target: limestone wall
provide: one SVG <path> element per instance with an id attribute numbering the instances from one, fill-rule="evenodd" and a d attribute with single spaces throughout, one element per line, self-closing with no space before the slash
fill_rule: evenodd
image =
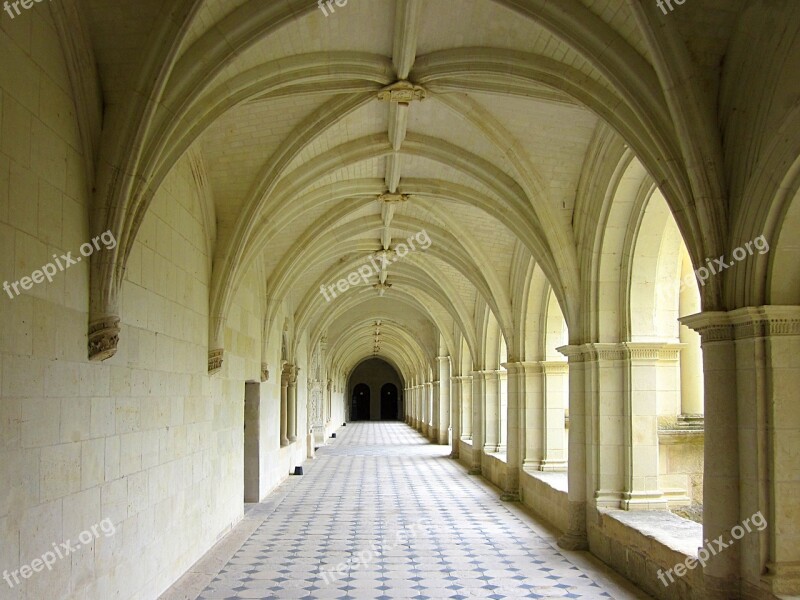
<path id="1" fill-rule="evenodd" d="M 261 328 L 256 301 L 251 278 L 236 297 L 225 334 L 226 350 L 224 370 L 213 379 L 207 375 L 209 250 L 202 205 L 188 160 L 184 158 L 168 177 L 144 219 L 127 266 L 121 301 L 121 341 L 117 355 L 101 364 L 87 362 L 88 261 L 82 261 L 17 297 L 0 297 L 0 571 L 14 572 L 49 550 L 110 518 L 116 532 L 98 537 L 78 551 L 13 588 L 0 581 L 2 599 L 63 597 L 155 599 L 243 515 L 243 408 L 245 380 L 259 380 Z M 0 43 L 6 56 L 0 78 L 0 278 L 12 282 L 29 275 L 59 254 L 74 253 L 89 239 L 89 196 L 71 92 L 57 37 L 46 17 L 1 24 Z M 304 444 L 297 444 L 281 458 L 274 448 L 266 449 L 263 464 L 266 491 L 275 486 L 304 455 Z M 264 388 L 266 426 L 276 427 L 277 396 L 274 377 Z M 305 428 L 305 380 L 298 391 L 298 427 Z"/>

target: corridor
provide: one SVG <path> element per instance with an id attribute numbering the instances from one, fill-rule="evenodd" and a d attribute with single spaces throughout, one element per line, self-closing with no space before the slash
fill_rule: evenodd
<path id="1" fill-rule="evenodd" d="M 392 422 L 354 423 L 338 431 L 338 438 L 319 450 L 316 460 L 307 462 L 304 477 L 291 477 L 261 504 L 248 506 L 244 520 L 166 594 L 163 600 L 251 598 L 380 600 L 394 598 L 440 599 L 488 598 L 610 598 L 619 599 L 647 598 L 585 553 L 559 551 L 551 533 L 515 504 L 501 503 L 498 491 L 479 478 L 468 476 L 462 466 L 447 457 L 450 447 L 433 445 L 406 424 Z"/>

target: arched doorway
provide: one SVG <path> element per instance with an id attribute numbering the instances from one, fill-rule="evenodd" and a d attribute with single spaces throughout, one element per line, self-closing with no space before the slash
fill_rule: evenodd
<path id="1" fill-rule="evenodd" d="M 352 403 L 352 410 L 351 412 L 353 420 L 359 421 L 362 420 L 371 420 L 371 415 L 370 406 L 371 402 L 370 393 L 370 389 L 368 385 L 362 383 L 355 386 L 353 390 Z"/>
<path id="2" fill-rule="evenodd" d="M 385 421 L 390 420 L 398 420 L 399 412 L 399 396 L 397 386 L 391 383 L 387 383 L 381 387 L 381 409 L 380 418 Z"/>

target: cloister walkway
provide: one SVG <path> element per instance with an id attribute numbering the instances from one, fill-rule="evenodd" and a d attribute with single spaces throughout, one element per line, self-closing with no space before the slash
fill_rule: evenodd
<path id="1" fill-rule="evenodd" d="M 553 532 L 532 518 L 520 505 L 501 502 L 497 490 L 447 457 L 449 447 L 433 445 L 404 423 L 351 423 L 307 465 L 304 477 L 291 477 L 261 504 L 247 506 L 245 519 L 162 598 L 354 599 L 537 598 L 637 599 L 650 597 L 634 589 L 589 555 L 559 550 Z"/>

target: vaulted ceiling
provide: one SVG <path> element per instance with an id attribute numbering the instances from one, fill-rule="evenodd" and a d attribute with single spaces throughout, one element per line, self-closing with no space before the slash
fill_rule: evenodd
<path id="1" fill-rule="evenodd" d="M 138 104 L 145 134 L 127 130 L 128 139 L 137 139 L 135 195 L 143 208 L 180 156 L 192 151 L 205 165 L 217 220 L 211 300 L 212 313 L 223 316 L 244 274 L 258 262 L 271 300 L 266 318 L 271 326 L 283 301 L 293 308 L 296 328 L 316 341 L 327 335 L 332 357 L 347 369 L 375 353 L 404 368 L 437 354 L 440 336 L 454 346 L 460 333 L 474 353 L 479 353 L 481 322 L 490 312 L 515 353 L 515 305 L 535 263 L 549 280 L 569 323 L 576 320 L 581 273 L 576 223 L 593 211 L 575 204 L 581 179 L 586 177 L 587 153 L 601 130 L 613 130 L 629 145 L 664 192 L 695 257 L 719 243 L 716 223 L 699 233 L 716 209 L 711 193 L 707 212 L 683 213 L 679 208 L 693 204 L 698 187 L 680 142 L 681 125 L 675 125 L 663 85 L 665 57 L 650 55 L 665 16 L 648 2 L 626 0 L 350 0 L 343 6 L 294 0 L 113 1 L 87 0 L 87 23 L 109 119 L 124 133 L 132 87 L 159 87 L 159 105 Z M 691 0 L 693 8 L 669 15 L 670 34 L 682 38 L 710 88 L 718 85 L 721 61 L 743 3 Z M 393 249 L 424 232 L 431 246 L 412 251 L 331 300 L 320 292 L 367 264 L 376 252 Z M 385 344 L 375 343 L 377 321 Z M 103 139 L 104 153 L 115 142 Z"/>

